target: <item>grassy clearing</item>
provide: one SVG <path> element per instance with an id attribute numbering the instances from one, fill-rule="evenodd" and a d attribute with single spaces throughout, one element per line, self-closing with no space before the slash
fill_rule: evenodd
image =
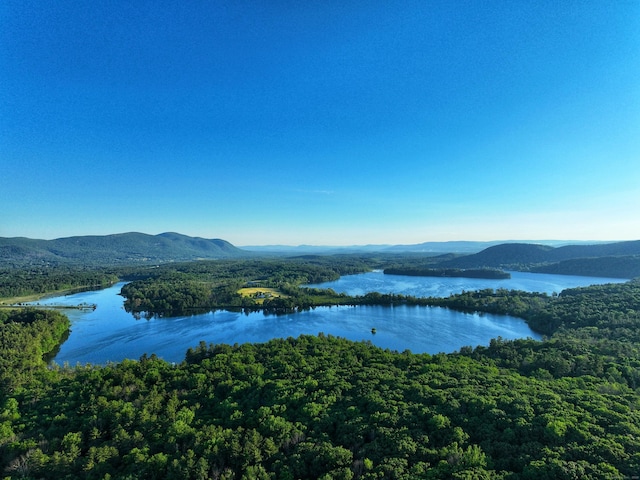
<path id="1" fill-rule="evenodd" d="M 263 303 L 265 298 L 269 298 L 280 297 L 286 298 L 287 296 L 274 288 L 264 287 L 246 287 L 239 290 L 238 289 L 238 293 L 245 297 L 250 297 L 254 299 L 258 303 Z"/>
<path id="2" fill-rule="evenodd" d="M 260 295 L 276 297 L 287 297 L 278 290 L 274 288 L 264 287 L 245 287 L 247 288 L 242 288 L 237 292 L 244 296 L 260 296 Z"/>

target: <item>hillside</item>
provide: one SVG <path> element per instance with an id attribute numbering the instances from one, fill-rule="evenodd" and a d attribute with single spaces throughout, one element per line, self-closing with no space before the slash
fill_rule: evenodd
<path id="1" fill-rule="evenodd" d="M 629 241 L 606 244 L 588 245 L 569 245 L 555 248 L 547 245 L 515 243 L 492 246 L 475 254 L 463 256 L 443 262 L 439 265 L 450 268 L 482 268 L 529 269 L 539 272 L 562 274 L 583 275 L 628 278 L 640 277 L 640 241 Z"/>
<path id="2" fill-rule="evenodd" d="M 104 236 L 81 236 L 62 238 L 51 240 L 39 240 L 24 238 L 0 238 L 0 262 L 3 266 L 12 267 L 49 264 L 54 265 L 68 264 L 101 265 L 150 263 L 161 263 L 173 261 L 184 261 L 200 259 L 235 258 L 247 255 L 247 253 L 224 240 L 196 238 L 174 233 L 165 233 L 157 235 L 151 235 L 140 233 L 124 233 Z"/>
<path id="3" fill-rule="evenodd" d="M 613 256 L 617 256 L 640 255 L 640 241 L 626 241 L 606 244 L 590 245 L 568 245 L 556 248 L 551 255 L 552 259 L 557 261 L 568 260 L 578 258 L 591 258 Z"/>
<path id="4" fill-rule="evenodd" d="M 589 258 L 585 258 L 566 260 L 560 262 L 533 267 L 531 271 L 537 273 L 547 273 L 554 274 L 592 276 L 619 278 L 631 278 L 640 277 L 640 255 L 633 256 L 616 256 Z"/>
<path id="5" fill-rule="evenodd" d="M 487 248 L 478 253 L 461 257 L 445 262 L 447 266 L 459 268 L 499 267 L 507 265 L 513 265 L 539 263 L 548 261 L 549 254 L 553 249 L 553 247 L 535 244 L 524 244 L 514 243 L 494 246 Z"/>
<path id="6" fill-rule="evenodd" d="M 229 345 L 202 341 L 187 350 L 181 363 L 169 363 L 151 352 L 136 359 L 99 366 L 48 368 L 42 356 L 64 340 L 70 321 L 60 313 L 32 309 L 0 311 L 0 461 L 4 479 L 206 479 L 345 479 L 349 480 L 422 479 L 536 480 L 541 479 L 622 480 L 634 478 L 640 470 L 640 418 L 638 386 L 640 382 L 640 282 L 567 289 L 558 296 L 489 289 L 430 300 L 453 309 L 498 313 L 515 312 L 550 336 L 545 341 L 492 339 L 488 346 L 463 346 L 458 353 L 433 355 L 398 352 L 323 334 L 274 339 L 266 343 Z"/>

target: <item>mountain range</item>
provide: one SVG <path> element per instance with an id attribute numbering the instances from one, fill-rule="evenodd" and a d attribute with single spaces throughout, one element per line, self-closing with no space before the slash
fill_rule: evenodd
<path id="1" fill-rule="evenodd" d="M 286 245 L 268 245 L 246 246 L 240 247 L 246 250 L 262 254 L 285 254 L 289 255 L 310 254 L 364 253 L 374 252 L 395 253 L 416 253 L 438 255 L 443 253 L 472 254 L 492 246 L 508 243 L 523 243 L 523 241 L 502 240 L 494 241 L 455 241 L 425 242 L 417 244 L 398 244 L 394 245 L 386 244 L 353 245 L 349 246 L 332 246 L 300 245 L 296 246 Z M 556 247 L 565 245 L 594 244 L 598 242 L 543 240 L 524 241 L 526 243 L 533 243 L 547 245 Z"/>
<path id="2" fill-rule="evenodd" d="M 134 232 L 101 236 L 78 236 L 47 240 L 30 239 L 21 237 L 15 238 L 0 238 L 0 266 L 19 266 L 29 264 L 79 264 L 102 265 L 146 263 L 162 263 L 172 261 L 187 261 L 201 259 L 213 259 L 242 257 L 249 254 L 224 240 L 197 238 L 170 232 L 154 235 Z"/>
<path id="3" fill-rule="evenodd" d="M 390 254 L 402 253 L 421 254 L 434 257 L 432 262 L 443 268 L 494 268 L 565 274 L 630 278 L 640 276 L 640 241 L 586 244 L 565 244 L 559 241 L 547 241 L 543 243 L 493 242 L 429 242 L 413 245 L 374 245 L 346 247 L 284 246 L 246 247 L 239 248 L 224 240 L 193 237 L 171 232 L 154 235 L 134 232 L 101 236 L 78 236 L 47 240 L 23 238 L 0 238 L 0 267 L 23 267 L 33 265 L 106 265 L 149 264 L 206 259 L 242 258 L 263 255 L 292 255 L 306 253 L 327 254 L 376 252 Z M 455 255 L 440 255 L 443 253 L 455 253 Z"/>
<path id="4" fill-rule="evenodd" d="M 444 260 L 438 266 L 452 268 L 498 268 L 516 270 L 524 269 L 540 273 L 551 273 L 607 277 L 630 278 L 640 276 L 640 241 L 626 241 L 613 243 L 590 245 L 567 245 L 559 247 L 553 247 L 548 245 L 515 243 L 498 245 L 487 248 L 477 253 Z"/>
<path id="5" fill-rule="evenodd" d="M 477 253 L 457 258 L 447 262 L 447 266 L 460 268 L 495 267 L 506 267 L 524 264 L 552 263 L 580 258 L 587 258 L 636 255 L 640 254 L 640 241 L 626 241 L 613 243 L 590 245 L 567 245 L 559 247 L 553 247 L 548 245 L 524 243 L 507 243 L 489 247 Z"/>

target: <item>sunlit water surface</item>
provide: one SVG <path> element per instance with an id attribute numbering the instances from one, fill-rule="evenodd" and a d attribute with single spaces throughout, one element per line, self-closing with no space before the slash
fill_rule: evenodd
<path id="1" fill-rule="evenodd" d="M 208 343 L 227 343 L 264 342 L 274 338 L 296 337 L 302 334 L 316 334 L 320 332 L 357 341 L 367 340 L 378 346 L 400 351 L 407 350 L 417 353 L 453 352 L 464 346 L 487 345 L 492 338 L 540 338 L 521 319 L 499 315 L 462 313 L 442 308 L 399 306 L 394 307 L 372 306 L 319 307 L 309 311 L 284 315 L 219 311 L 198 315 L 167 318 L 137 319 L 123 309 L 123 298 L 119 294 L 123 282 L 106 289 L 41 300 L 39 304 L 97 304 L 95 311 L 66 310 L 72 322 L 71 334 L 52 361 L 61 364 L 101 364 L 139 358 L 144 354 L 154 354 L 171 362 L 183 361 L 187 348 L 196 346 L 201 341 Z M 512 278 L 503 280 L 394 276 L 372 271 L 366 274 L 346 276 L 337 281 L 314 286 L 329 288 L 352 295 L 362 295 L 370 291 L 421 296 L 447 296 L 452 293 L 488 288 L 502 288 L 551 293 L 578 286 L 625 281 L 611 279 L 512 272 Z"/>

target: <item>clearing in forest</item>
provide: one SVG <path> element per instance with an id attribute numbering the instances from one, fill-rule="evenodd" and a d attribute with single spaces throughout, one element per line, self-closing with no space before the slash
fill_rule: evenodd
<path id="1" fill-rule="evenodd" d="M 264 287 L 246 287 L 239 290 L 238 289 L 238 293 L 245 297 L 250 297 L 254 299 L 259 303 L 263 303 L 265 299 L 277 297 L 281 297 L 286 298 L 287 296 L 274 288 Z"/>

